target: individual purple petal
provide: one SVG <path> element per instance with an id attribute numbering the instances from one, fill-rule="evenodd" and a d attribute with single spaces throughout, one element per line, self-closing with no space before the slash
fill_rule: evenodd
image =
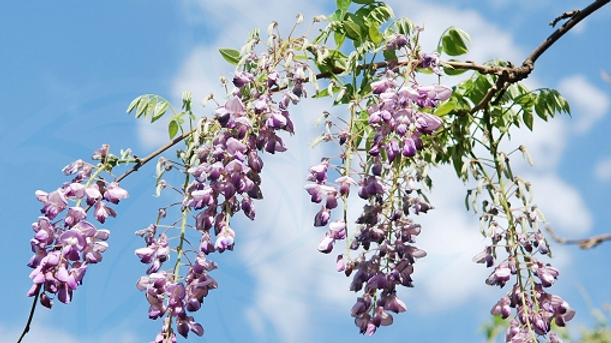
<path id="1" fill-rule="evenodd" d="M 330 211 L 324 206 L 322 206 L 321 210 L 315 215 L 314 226 L 319 227 L 325 226 L 328 224 L 330 217 Z"/>
<path id="2" fill-rule="evenodd" d="M 323 253 L 327 254 L 331 252 L 333 248 L 334 241 L 335 241 L 332 237 L 326 236 L 319 242 L 318 246 L 318 250 Z"/>
<path id="3" fill-rule="evenodd" d="M 405 303 L 400 299 L 394 295 L 389 295 L 385 300 L 385 302 L 384 309 L 396 313 L 401 313 L 406 311 L 407 307 Z"/>
<path id="4" fill-rule="evenodd" d="M 71 227 L 87 217 L 87 216 L 84 209 L 80 207 L 69 207 L 68 211 L 64 220 L 64 224 L 68 227 Z"/>
<path id="5" fill-rule="evenodd" d="M 120 200 L 122 200 L 128 197 L 128 192 L 125 190 L 119 187 L 119 184 L 115 182 L 111 182 L 107 187 L 104 196 L 105 199 L 115 204 L 118 204 Z"/>
<path id="6" fill-rule="evenodd" d="M 64 191 L 60 188 L 48 194 L 42 191 L 36 191 L 36 196 L 38 200 L 44 203 L 41 213 L 43 213 L 50 219 L 56 218 L 58 214 L 67 208 L 67 201 L 64 195 Z"/>
<path id="7" fill-rule="evenodd" d="M 423 112 L 418 112 L 418 117 L 416 120 L 416 127 L 424 134 L 429 134 L 433 132 L 439 128 L 444 122 L 438 117 L 432 114 L 427 113 Z"/>
<path id="8" fill-rule="evenodd" d="M 336 263 L 336 270 L 339 272 L 341 272 L 345 270 L 346 269 L 346 265 L 343 258 L 343 255 L 338 255 Z"/>
<path id="9" fill-rule="evenodd" d="M 110 216 L 114 218 L 117 214 L 115 210 L 107 206 L 105 202 L 101 201 L 97 201 L 95 205 L 94 212 L 94 217 L 102 224 L 104 224 L 108 216 Z"/>
<path id="10" fill-rule="evenodd" d="M 62 169 L 62 172 L 66 175 L 70 175 L 75 174 L 78 170 L 82 168 L 85 162 L 81 159 L 79 159 L 75 161 L 66 166 Z"/>
<path id="11" fill-rule="evenodd" d="M 511 315 L 511 306 L 510 308 L 511 303 L 510 299 L 506 297 L 503 297 L 496 303 L 490 311 L 491 315 L 501 315 L 503 319 L 505 319 Z"/>

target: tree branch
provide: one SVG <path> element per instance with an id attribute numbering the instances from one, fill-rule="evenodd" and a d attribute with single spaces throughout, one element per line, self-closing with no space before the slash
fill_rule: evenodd
<path id="1" fill-rule="evenodd" d="M 576 14 L 571 16 L 572 17 L 553 33 L 530 54 L 526 59 L 523 66 L 532 64 L 534 69 L 534 64 L 537 59 L 550 47 L 567 32 L 582 20 L 611 1 L 611 0 L 597 0 Z"/>
<path id="2" fill-rule="evenodd" d="M 137 159 L 136 165 L 117 178 L 115 181 L 119 182 L 125 178 L 132 173 L 138 170 L 139 168 L 147 163 L 154 158 L 185 139 L 187 137 L 194 133 L 196 129 L 193 129 L 174 139 L 158 149 L 152 153 L 141 159 Z"/>
<path id="3" fill-rule="evenodd" d="M 567 32 L 585 18 L 611 1 L 611 0 L 596 0 L 596 1 L 580 11 L 569 12 L 565 13 L 555 20 L 554 24 L 559 20 L 570 17 L 570 19 L 550 35 L 549 37 L 533 50 L 519 67 L 503 67 L 479 65 L 471 61 L 463 62 L 443 62 L 455 69 L 462 69 L 475 70 L 482 74 L 493 74 L 499 77 L 495 86 L 489 89 L 487 95 L 469 112 L 474 113 L 482 109 L 487 106 L 497 92 L 501 91 L 511 84 L 527 78 L 534 69 L 536 60 Z"/>
<path id="4" fill-rule="evenodd" d="M 547 226 L 546 230 L 550 235 L 552 239 L 561 244 L 578 244 L 580 248 L 585 249 L 589 249 L 595 247 L 604 241 L 611 240 L 611 234 L 604 234 L 582 239 L 567 239 L 559 236 L 555 233 L 551 227 Z"/>

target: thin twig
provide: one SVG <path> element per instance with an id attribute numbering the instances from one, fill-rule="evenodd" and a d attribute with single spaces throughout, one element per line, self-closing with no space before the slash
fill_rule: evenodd
<path id="1" fill-rule="evenodd" d="M 565 12 L 559 16 L 549 23 L 549 24 L 551 27 L 555 27 L 555 26 L 558 22 L 562 20 L 571 18 L 579 13 L 579 10 L 575 9 L 569 12 Z"/>
<path id="2" fill-rule="evenodd" d="M 551 227 L 547 226 L 546 230 L 555 241 L 561 244 L 578 244 L 580 248 L 585 249 L 589 249 L 594 247 L 607 240 L 611 240 L 611 234 L 604 234 L 582 239 L 567 239 L 559 236 L 555 233 Z"/>
<path id="3" fill-rule="evenodd" d="M 187 132 L 182 135 L 175 138 L 171 141 L 166 144 L 147 156 L 137 161 L 136 165 L 117 178 L 115 181 L 119 182 L 125 178 L 132 173 L 136 171 L 141 167 L 157 156 L 164 152 L 173 146 L 179 143 L 189 136 L 195 132 L 195 129 L 194 129 Z"/>
<path id="4" fill-rule="evenodd" d="M 25 326 L 18 340 L 17 339 L 17 343 L 20 343 L 26 334 L 29 332 L 31 323 L 33 319 L 33 317 L 41 289 L 39 289 L 34 298 L 33 301 L 29 316 Z"/>

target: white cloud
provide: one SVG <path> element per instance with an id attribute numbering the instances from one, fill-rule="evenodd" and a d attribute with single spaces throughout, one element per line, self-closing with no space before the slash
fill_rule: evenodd
<path id="1" fill-rule="evenodd" d="M 477 254 L 488 244 L 479 232 L 479 216 L 466 210 L 464 202 L 467 187 L 458 180 L 452 167 L 447 166 L 430 171 L 435 186 L 428 197 L 436 209 L 424 215 L 417 216 L 413 219 L 422 225 L 422 232 L 415 245 L 426 250 L 428 255 L 416 264 L 415 282 L 419 287 L 416 291 L 426 293 L 415 298 L 419 309 L 428 312 L 444 311 L 449 308 L 463 304 L 475 298 L 479 298 L 486 294 L 494 296 L 494 292 L 490 293 L 484 282 L 490 272 L 485 266 L 475 264 L 471 259 Z"/>
<path id="2" fill-rule="evenodd" d="M 574 235 L 583 235 L 591 230 L 593 223 L 592 215 L 587 207 L 583 198 L 578 190 L 561 179 L 555 174 L 544 174 L 540 175 L 533 175 L 527 176 L 533 185 L 535 198 L 543 211 L 547 221 L 558 233 Z"/>
<path id="3" fill-rule="evenodd" d="M 598 162 L 595 168 L 594 173 L 598 181 L 608 181 L 611 177 L 611 157 L 606 159 Z"/>
<path id="4" fill-rule="evenodd" d="M 460 9 L 451 5 L 441 5 L 423 1 L 416 2 L 394 1 L 387 1 L 393 8 L 396 14 L 400 16 L 406 14 L 416 25 L 424 25 L 425 30 L 421 35 L 421 40 L 424 50 L 433 51 L 436 47 L 440 36 L 449 26 L 454 26 L 465 31 L 471 36 L 472 44 L 467 55 L 459 57 L 462 59 L 483 62 L 495 58 L 500 58 L 520 64 L 525 56 L 522 50 L 514 41 L 512 35 L 480 15 L 477 11 Z"/>
<path id="5" fill-rule="evenodd" d="M 558 89 L 569 101 L 573 108 L 573 116 L 577 122 L 576 125 L 576 131 L 583 134 L 587 132 L 599 121 L 606 115 L 609 109 L 610 101 L 608 95 L 589 82 L 584 75 L 575 75 L 561 79 Z"/>

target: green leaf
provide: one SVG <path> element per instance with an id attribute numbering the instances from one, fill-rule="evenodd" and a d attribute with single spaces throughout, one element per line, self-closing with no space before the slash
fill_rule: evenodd
<path id="1" fill-rule="evenodd" d="M 467 69 L 456 69 L 449 64 L 445 63 L 441 63 L 442 68 L 443 66 L 443 71 L 444 71 L 446 75 L 451 76 L 461 75 L 467 71 Z M 448 61 L 458 61 L 455 59 L 451 59 Z"/>
<path id="2" fill-rule="evenodd" d="M 468 52 L 467 43 L 468 41 L 470 44 L 470 38 L 467 33 L 461 30 L 454 28 L 450 28 L 443 34 L 441 43 L 443 50 L 447 55 L 452 56 L 457 56 L 462 55 Z"/>
<path id="3" fill-rule="evenodd" d="M 533 122 L 534 120 L 531 108 L 525 108 L 523 112 L 523 120 L 528 129 L 531 131 L 533 130 Z"/>
<path id="4" fill-rule="evenodd" d="M 368 27 L 369 38 L 375 45 L 379 44 L 382 42 L 383 38 L 379 31 L 379 26 L 373 24 Z"/>
<path id="5" fill-rule="evenodd" d="M 346 35 L 342 33 L 338 32 L 334 32 L 334 40 L 336 44 L 336 49 L 338 49 L 339 50 L 343 44 L 345 40 Z"/>
<path id="6" fill-rule="evenodd" d="M 168 128 L 170 139 L 173 139 L 176 135 L 178 131 L 179 126 L 177 122 L 175 120 L 171 120 L 173 121 L 170 121 Z"/>
<path id="7" fill-rule="evenodd" d="M 219 51 L 224 59 L 230 63 L 234 65 L 237 65 L 241 59 L 240 52 L 234 49 L 221 48 L 223 49 L 219 49 Z"/>
<path id="8" fill-rule="evenodd" d="M 449 113 L 453 111 L 456 105 L 457 104 L 453 101 L 451 100 L 444 103 L 444 104 L 438 107 L 434 114 L 437 116 L 442 116 Z"/>
<path id="9" fill-rule="evenodd" d="M 403 34 L 407 36 L 409 36 L 413 30 L 414 25 L 413 22 L 412 22 L 405 18 L 399 18 L 395 24 L 396 28 L 397 26 L 398 33 Z"/>
<path id="10" fill-rule="evenodd" d="M 549 120 L 548 119 L 548 114 L 547 107 L 545 103 L 545 100 L 542 94 L 540 94 L 536 97 L 535 101 L 535 105 L 534 106 L 535 112 L 539 117 L 545 121 Z"/>
<path id="11" fill-rule="evenodd" d="M 336 10 L 336 11 L 327 17 L 327 19 L 329 23 L 343 20 L 344 14 L 345 12 L 340 11 L 342 10 Z"/>
<path id="12" fill-rule="evenodd" d="M 348 11 L 349 7 L 350 7 L 351 1 L 349 0 L 336 0 L 337 6 L 338 9 L 344 12 Z"/>
<path id="13" fill-rule="evenodd" d="M 366 20 L 370 23 L 372 22 L 376 23 L 380 26 L 394 16 L 394 14 L 391 7 L 384 3 L 380 3 L 380 5 L 372 10 L 369 14 Z"/>
<path id="14" fill-rule="evenodd" d="M 357 4 L 370 4 L 374 2 L 374 0 L 353 0 L 351 1 Z"/>
<path id="15" fill-rule="evenodd" d="M 312 98 L 323 98 L 329 96 L 328 88 L 324 88 L 317 92 Z"/>
<path id="16" fill-rule="evenodd" d="M 346 33 L 346 34 L 349 38 L 355 41 L 362 41 L 361 32 L 360 33 L 360 28 L 356 23 L 348 21 L 343 22 Z"/>
<path id="17" fill-rule="evenodd" d="M 153 115 L 151 119 L 151 123 L 155 122 L 156 121 L 162 117 L 166 112 L 169 106 L 168 102 L 164 100 L 161 100 L 161 101 L 157 103 L 153 112 Z"/>
<path id="18" fill-rule="evenodd" d="M 147 100 L 146 102 L 144 97 L 142 97 L 137 107 L 136 114 L 136 118 L 138 118 L 145 114 L 146 109 L 148 104 L 148 102 Z"/>
<path id="19" fill-rule="evenodd" d="M 131 113 L 135 106 L 138 104 L 142 97 L 140 96 L 139 96 L 131 102 L 127 110 L 128 115 L 130 113 Z"/>
<path id="20" fill-rule="evenodd" d="M 155 106 L 156 108 L 158 97 L 156 96 L 154 96 L 149 99 L 147 104 L 145 118 L 146 118 L 150 117 L 153 113 Z"/>
<path id="21" fill-rule="evenodd" d="M 383 53 L 384 59 L 387 61 L 392 61 L 397 60 L 397 58 L 395 50 L 384 50 Z"/>

